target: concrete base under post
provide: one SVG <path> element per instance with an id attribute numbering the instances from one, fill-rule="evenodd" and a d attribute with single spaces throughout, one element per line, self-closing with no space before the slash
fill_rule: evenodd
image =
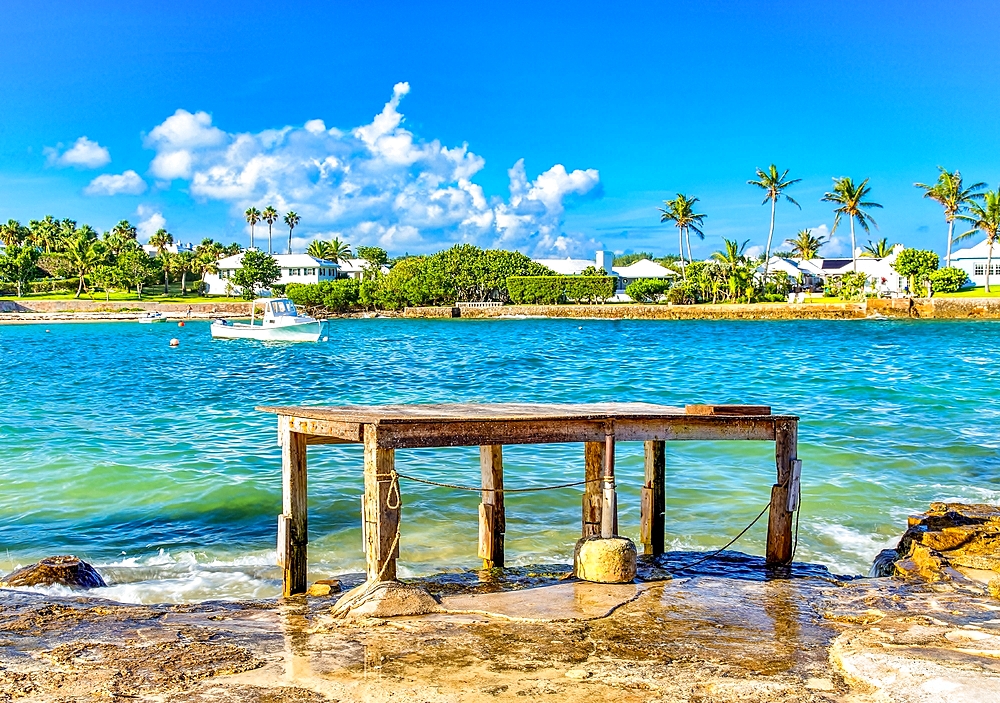
<path id="1" fill-rule="evenodd" d="M 576 576 L 583 580 L 599 583 L 630 583 L 636 578 L 636 559 L 637 551 L 633 542 L 627 538 L 618 536 L 605 538 L 595 536 L 582 538 L 576 544 L 574 558 L 574 571 Z"/>
<path id="2" fill-rule="evenodd" d="M 387 617 L 421 615 L 439 611 L 440 606 L 434 597 L 421 588 L 396 581 L 384 581 L 374 584 L 367 582 L 345 593 L 333 607 L 333 613 L 338 616 L 351 618 L 356 617 Z"/>

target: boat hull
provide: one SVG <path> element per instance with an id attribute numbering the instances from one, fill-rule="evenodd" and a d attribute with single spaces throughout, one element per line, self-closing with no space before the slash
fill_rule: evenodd
<path id="1" fill-rule="evenodd" d="M 268 327 L 243 323 L 231 323 L 227 324 L 213 323 L 211 327 L 212 337 L 218 339 L 251 339 L 263 341 L 302 342 L 315 342 L 319 341 L 322 329 L 322 321 L 315 320 L 299 324 Z"/>

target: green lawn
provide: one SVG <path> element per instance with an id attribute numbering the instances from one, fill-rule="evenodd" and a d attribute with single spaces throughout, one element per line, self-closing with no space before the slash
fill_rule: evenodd
<path id="1" fill-rule="evenodd" d="M 179 284 L 170 284 L 170 295 L 164 295 L 162 284 L 161 285 L 144 288 L 141 302 L 172 303 L 214 303 L 227 301 L 240 302 L 240 298 L 227 298 L 223 296 L 214 296 L 210 297 L 198 296 L 194 290 L 190 287 L 187 295 L 181 296 Z M 134 290 L 126 292 L 116 291 L 107 296 L 103 291 L 83 292 L 79 299 L 97 302 L 102 302 L 109 299 L 113 302 L 138 301 L 139 299 Z M 12 295 L 0 296 L 0 299 L 11 300 L 72 300 L 75 296 L 75 292 L 43 292 L 26 294 L 19 299 Z"/>
<path id="2" fill-rule="evenodd" d="M 934 297 L 941 298 L 961 298 L 1000 297 L 1000 280 L 995 283 L 991 283 L 991 292 L 986 294 L 984 286 L 963 290 L 956 293 L 935 293 Z"/>

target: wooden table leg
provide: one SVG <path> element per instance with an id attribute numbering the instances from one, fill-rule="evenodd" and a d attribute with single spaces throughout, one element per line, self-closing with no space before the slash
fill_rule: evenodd
<path id="1" fill-rule="evenodd" d="M 377 425 L 364 425 L 364 499 L 365 545 L 368 581 L 388 581 L 396 579 L 396 561 L 399 555 L 398 531 L 400 518 L 401 498 L 394 468 L 394 450 L 379 446 Z"/>
<path id="2" fill-rule="evenodd" d="M 645 468 L 644 485 L 642 490 L 640 531 L 641 541 L 644 546 L 644 553 L 648 555 L 659 555 L 664 553 L 665 516 L 665 441 L 645 441 L 644 446 Z"/>
<path id="3" fill-rule="evenodd" d="M 766 553 L 766 563 L 772 565 L 786 565 L 791 562 L 793 549 L 792 538 L 792 529 L 793 513 L 789 508 L 789 493 L 791 489 L 793 462 L 797 460 L 797 420 L 778 420 L 775 426 L 775 451 L 777 474 L 777 482 L 772 487 L 768 526 Z"/>
<path id="4" fill-rule="evenodd" d="M 502 445 L 489 445 L 480 447 L 480 460 L 483 492 L 479 512 L 479 555 L 483 560 L 483 569 L 502 568 L 504 563 L 505 506 L 503 492 Z"/>
<path id="5" fill-rule="evenodd" d="M 599 535 L 601 522 L 602 508 L 602 484 L 601 480 L 605 458 L 605 444 L 601 442 L 585 442 L 585 478 L 587 482 L 584 487 L 582 513 L 582 536 L 587 537 Z"/>
<path id="6" fill-rule="evenodd" d="M 287 418 L 279 418 L 279 435 L 282 451 L 282 512 L 278 520 L 278 561 L 283 571 L 283 596 L 305 593 L 307 586 L 307 550 L 308 538 L 307 515 L 307 454 L 306 435 L 289 430 Z"/>

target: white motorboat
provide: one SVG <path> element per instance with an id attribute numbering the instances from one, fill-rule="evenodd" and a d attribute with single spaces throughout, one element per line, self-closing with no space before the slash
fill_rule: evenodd
<path id="1" fill-rule="evenodd" d="M 166 318 L 161 312 L 157 311 L 149 312 L 143 317 L 140 317 L 137 322 L 141 323 L 146 324 L 164 321 Z"/>
<path id="2" fill-rule="evenodd" d="M 251 339 L 269 341 L 317 342 L 320 338 L 323 322 L 312 317 L 298 314 L 294 303 L 288 298 L 257 299 L 251 305 L 251 323 L 232 322 L 227 320 L 216 320 L 211 326 L 212 338 L 231 339 Z M 264 311 L 260 325 L 256 323 L 256 307 L 262 304 Z"/>

